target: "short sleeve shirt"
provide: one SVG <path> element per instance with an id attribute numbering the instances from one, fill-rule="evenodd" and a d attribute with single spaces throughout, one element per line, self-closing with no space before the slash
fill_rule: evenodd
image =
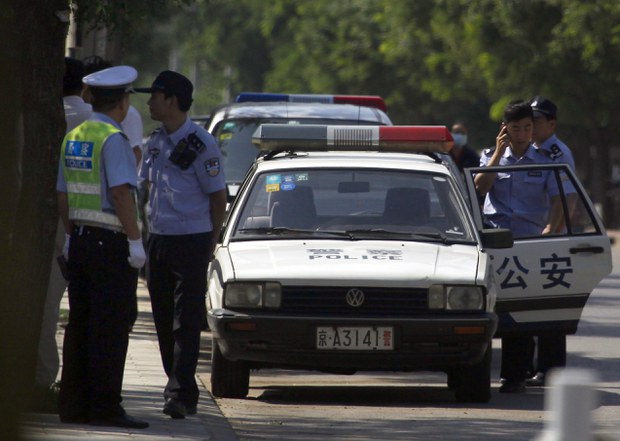
<path id="1" fill-rule="evenodd" d="M 574 158 L 572 152 L 568 146 L 564 143 L 554 134 L 546 140 L 546 141 L 539 145 L 534 145 L 538 148 L 546 152 L 550 159 L 556 162 L 565 163 L 569 164 L 572 169 L 575 170 L 575 165 Z"/>
<path id="2" fill-rule="evenodd" d="M 132 148 L 137 146 L 141 148 L 143 140 L 143 126 L 142 119 L 140 114 L 136 108 L 130 105 L 125 119 L 120 123 L 124 133 L 128 136 L 129 141 Z"/>
<path id="3" fill-rule="evenodd" d="M 163 126 L 152 133 L 144 147 L 144 156 L 139 178 L 147 180 L 150 184 L 149 205 L 149 227 L 151 233 L 163 235 L 177 235 L 210 232 L 213 228 L 210 213 L 210 194 L 225 189 L 225 181 L 220 151 L 213 137 L 205 130 L 187 118 L 184 124 L 173 133 L 167 133 Z M 168 159 L 175 147 L 181 140 L 186 139 L 191 134 L 195 134 L 202 142 L 204 146 L 190 166 L 185 171 Z"/>
<path id="4" fill-rule="evenodd" d="M 541 234 L 547 223 L 548 214 L 550 207 L 550 197 L 560 194 L 559 189 L 553 172 L 545 170 L 530 170 L 515 172 L 498 172 L 494 184 L 486 196 L 484 204 L 484 212 L 486 220 L 494 226 L 511 229 L 515 237 L 521 237 Z M 514 156 L 509 146 L 500 160 L 499 166 L 530 164 L 548 164 L 554 162 L 531 145 L 521 159 Z M 480 160 L 480 165 L 486 167 L 494 151 L 490 149 L 484 151 Z"/>

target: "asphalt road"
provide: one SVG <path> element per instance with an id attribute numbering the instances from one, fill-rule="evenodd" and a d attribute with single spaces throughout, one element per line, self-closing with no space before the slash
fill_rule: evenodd
<path id="1" fill-rule="evenodd" d="M 444 373 L 376 373 L 341 376 L 302 371 L 265 370 L 252 373 L 249 396 L 245 399 L 216 399 L 217 403 L 240 440 L 304 440 L 333 439 L 349 441 L 380 440 L 532 440 L 539 437 L 545 426 L 545 395 L 551 388 L 531 388 L 523 395 L 507 395 L 498 393 L 499 383 L 500 340 L 493 341 L 493 388 L 491 402 L 475 405 L 457 403 L 447 388 Z M 591 369 L 596 375 L 597 405 L 591 416 L 593 427 L 597 434 L 611 435 L 611 440 L 620 434 L 620 305 L 617 298 L 620 288 L 620 246 L 616 245 L 613 249 L 615 269 L 594 291 L 584 311 L 577 334 L 568 338 L 568 366 Z M 209 385 L 209 374 L 202 374 L 202 380 Z"/>

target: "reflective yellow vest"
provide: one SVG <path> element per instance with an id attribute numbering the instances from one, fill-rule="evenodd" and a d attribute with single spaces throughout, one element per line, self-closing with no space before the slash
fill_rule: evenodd
<path id="1" fill-rule="evenodd" d="M 63 141 L 61 156 L 63 167 L 63 172 L 67 187 L 69 211 L 69 219 L 76 221 L 81 221 L 121 230 L 122 226 L 119 218 L 113 213 L 103 211 L 102 206 L 100 165 L 102 148 L 107 138 L 121 130 L 108 123 L 97 121 L 86 121 L 71 131 L 67 133 Z"/>

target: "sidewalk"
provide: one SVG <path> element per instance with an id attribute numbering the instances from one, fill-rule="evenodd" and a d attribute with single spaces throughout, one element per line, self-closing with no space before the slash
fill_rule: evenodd
<path id="1" fill-rule="evenodd" d="M 86 425 L 61 424 L 57 415 L 33 413 L 24 414 L 22 426 L 23 439 L 30 441 L 48 441 L 85 440 L 93 441 L 162 440 L 204 440 L 237 441 L 236 435 L 216 404 L 204 384 L 198 379 L 200 390 L 200 400 L 197 414 L 184 419 L 174 420 L 162 413 L 163 401 L 162 393 L 166 382 L 166 377 L 162 367 L 147 289 L 140 280 L 138 291 L 139 316 L 130 337 L 123 387 L 123 404 L 128 414 L 149 422 L 150 427 L 144 430 L 101 427 Z M 208 373 L 210 368 L 210 334 L 204 331 L 198 370 L 199 375 Z M 63 330 L 59 327 L 57 338 L 62 342 Z M 66 294 L 61 308 L 68 309 Z"/>

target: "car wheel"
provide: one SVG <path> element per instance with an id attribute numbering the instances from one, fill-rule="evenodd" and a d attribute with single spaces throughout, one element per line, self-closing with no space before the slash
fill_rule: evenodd
<path id="1" fill-rule="evenodd" d="M 250 373 L 248 363 L 244 361 L 231 361 L 225 358 L 222 353 L 215 338 L 212 342 L 211 377 L 211 392 L 215 397 L 230 398 L 245 398 L 249 390 L 249 381 Z"/>
<path id="2" fill-rule="evenodd" d="M 455 368 L 447 371 L 446 370 L 447 376 L 447 385 L 449 389 L 453 391 L 456 390 L 457 386 L 462 379 L 460 376 L 459 368 Z"/>
<path id="3" fill-rule="evenodd" d="M 489 343 L 483 358 L 479 363 L 469 366 L 463 367 L 457 377 L 458 379 L 455 385 L 455 396 L 457 401 L 462 402 L 469 402 L 484 403 L 489 401 L 491 397 L 491 369 L 492 347 L 491 343 Z"/>

